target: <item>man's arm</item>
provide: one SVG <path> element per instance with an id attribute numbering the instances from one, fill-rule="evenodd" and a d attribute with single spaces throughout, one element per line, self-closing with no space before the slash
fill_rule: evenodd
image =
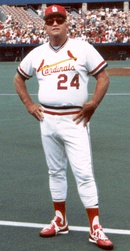
<path id="1" fill-rule="evenodd" d="M 19 74 L 17 72 L 14 78 L 14 84 L 17 92 L 19 96 L 26 108 L 28 112 L 32 115 L 39 121 L 41 121 L 43 118 L 43 114 L 44 110 L 43 107 L 33 102 L 28 92 L 26 85 L 26 79 L 22 76 Z"/>
<path id="2" fill-rule="evenodd" d="M 92 99 L 88 102 L 84 104 L 82 110 L 75 116 L 74 116 L 73 120 L 77 122 L 75 123 L 78 124 L 83 120 L 84 120 L 84 127 L 88 123 L 91 117 L 102 100 L 107 91 L 109 84 L 109 77 L 105 69 L 95 76 L 96 80 L 97 80 L 95 89 L 94 94 L 92 97 Z"/>

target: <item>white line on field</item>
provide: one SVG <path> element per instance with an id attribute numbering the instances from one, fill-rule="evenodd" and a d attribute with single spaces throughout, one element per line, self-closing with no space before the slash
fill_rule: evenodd
<path id="1" fill-rule="evenodd" d="M 35 228 L 43 228 L 47 226 L 49 224 L 41 224 L 35 223 L 21 222 L 5 221 L 0 221 L 0 226 L 7 226 L 20 227 Z M 130 235 L 130 230 L 118 229 L 114 229 L 104 228 L 104 232 L 106 233 L 115 234 L 126 235 Z M 70 231 L 76 231 L 85 232 L 89 232 L 89 227 L 72 226 L 71 226 L 69 226 Z"/>
<path id="2" fill-rule="evenodd" d="M 106 96 L 129 96 L 130 94 L 130 93 L 107 93 Z M 0 96 L 18 96 L 18 94 L 10 94 L 4 93 L 0 93 Z M 38 96 L 38 94 L 29 94 L 32 96 Z M 89 95 L 93 95 L 93 93 L 89 93 Z"/>

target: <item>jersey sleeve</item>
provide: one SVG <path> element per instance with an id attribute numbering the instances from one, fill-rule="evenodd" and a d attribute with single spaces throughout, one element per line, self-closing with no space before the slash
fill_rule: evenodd
<path id="1" fill-rule="evenodd" d="M 34 76 L 35 76 L 35 68 L 33 66 L 34 56 L 35 58 L 34 53 L 32 50 L 21 62 L 17 69 L 18 73 L 23 76 L 27 79 L 29 79 Z"/>
<path id="2" fill-rule="evenodd" d="M 94 47 L 93 45 L 89 44 L 88 43 L 87 54 L 87 59 L 86 66 L 88 70 L 89 74 L 93 76 L 97 74 L 105 68 L 106 68 L 108 64 L 107 63 L 101 55 Z"/>

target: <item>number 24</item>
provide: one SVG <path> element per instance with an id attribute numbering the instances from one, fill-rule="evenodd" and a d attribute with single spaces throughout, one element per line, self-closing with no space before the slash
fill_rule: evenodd
<path id="1" fill-rule="evenodd" d="M 57 89 L 62 90 L 67 90 L 68 88 L 65 84 L 67 81 L 67 75 L 63 74 L 60 74 L 58 77 L 58 79 L 60 79 L 57 84 Z M 70 81 L 70 86 L 72 87 L 76 87 L 74 88 L 79 89 L 79 74 L 76 74 L 73 78 L 71 82 Z"/>

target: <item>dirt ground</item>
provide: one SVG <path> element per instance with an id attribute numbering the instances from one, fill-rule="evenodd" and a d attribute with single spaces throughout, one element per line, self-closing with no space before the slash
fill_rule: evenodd
<path id="1" fill-rule="evenodd" d="M 111 76 L 130 76 L 130 68 L 110 68 L 112 69 L 107 69 L 108 74 Z"/>

